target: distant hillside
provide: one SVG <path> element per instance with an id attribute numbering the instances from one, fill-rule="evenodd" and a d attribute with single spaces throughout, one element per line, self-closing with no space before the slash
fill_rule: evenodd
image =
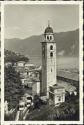
<path id="1" fill-rule="evenodd" d="M 40 36 L 32 36 L 28 38 L 24 39 L 20 39 L 16 38 L 12 39 L 6 39 L 5 42 L 5 47 L 6 49 L 21 53 L 24 55 L 27 55 L 35 57 L 41 57 L 41 42 L 42 42 L 44 38 L 43 39 L 43 35 L 38 35 Z M 54 35 L 57 47 L 57 56 L 69 56 L 73 57 L 74 56 L 78 56 L 79 50 L 79 31 L 78 29 L 74 31 L 63 32 L 59 33 L 55 33 Z"/>

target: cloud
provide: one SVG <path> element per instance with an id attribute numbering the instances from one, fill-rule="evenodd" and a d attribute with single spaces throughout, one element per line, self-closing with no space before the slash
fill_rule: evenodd
<path id="1" fill-rule="evenodd" d="M 14 27 L 13 30 L 15 31 L 10 30 L 6 31 L 6 38 L 14 38 L 18 37 L 19 38 L 24 38 L 28 37 L 32 35 L 38 35 L 43 33 L 46 27 L 49 19 L 50 21 L 50 23 L 53 28 L 54 32 L 64 32 L 76 29 L 79 27 L 79 6 L 77 5 L 51 5 L 53 4 L 45 5 L 24 5 L 26 4 L 20 5 L 14 5 L 10 4 L 12 5 L 5 5 L 4 9 L 4 13 L 5 27 Z M 17 30 L 17 27 L 20 27 L 20 30 Z M 15 35 L 16 33 L 16 36 Z"/>

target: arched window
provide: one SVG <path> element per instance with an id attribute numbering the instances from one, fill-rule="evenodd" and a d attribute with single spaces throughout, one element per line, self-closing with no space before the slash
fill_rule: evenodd
<path id="1" fill-rule="evenodd" d="M 51 52 L 50 55 L 50 57 L 53 57 L 53 52 Z"/>
<path id="2" fill-rule="evenodd" d="M 53 46 L 51 44 L 50 49 L 51 50 L 53 50 Z"/>
<path id="3" fill-rule="evenodd" d="M 49 36 L 47 36 L 48 41 L 49 40 Z"/>

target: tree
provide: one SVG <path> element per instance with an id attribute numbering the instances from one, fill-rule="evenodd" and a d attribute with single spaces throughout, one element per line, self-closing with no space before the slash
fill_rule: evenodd
<path id="1" fill-rule="evenodd" d="M 25 55 L 18 54 L 17 56 L 17 53 L 10 51 L 5 49 L 5 62 L 12 62 L 12 64 L 19 61 L 23 61 L 28 62 L 29 60 L 29 58 L 24 56 Z"/>
<path id="2" fill-rule="evenodd" d="M 19 73 L 18 74 L 12 66 L 8 66 L 10 67 L 5 67 L 4 71 L 5 85 L 5 100 L 7 100 L 9 105 L 9 109 L 14 108 L 16 107 L 18 103 L 20 98 L 23 94 L 24 93 L 23 90 L 21 83 L 21 82 L 20 78 Z"/>

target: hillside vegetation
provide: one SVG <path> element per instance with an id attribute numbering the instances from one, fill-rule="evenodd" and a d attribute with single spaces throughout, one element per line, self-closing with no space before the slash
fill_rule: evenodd
<path id="1" fill-rule="evenodd" d="M 24 93 L 24 90 L 21 84 L 20 76 L 19 73 L 16 72 L 14 67 L 12 66 L 10 66 L 6 67 L 5 65 L 4 70 L 4 76 L 5 84 L 4 82 L 5 90 L 5 100 L 9 101 L 8 102 L 9 110 L 13 108 L 17 107 L 18 103 L 18 102 L 20 98 Z M 5 51 L 5 62 L 9 62 L 7 61 L 14 62 L 21 61 L 21 60 L 25 61 L 29 61 L 29 59 L 28 58 L 23 56 L 24 55 L 17 55 L 16 53 L 6 50 Z"/>
<path id="2" fill-rule="evenodd" d="M 18 53 L 18 54 L 12 51 L 6 50 L 6 48 L 4 54 L 5 52 L 5 60 L 4 58 L 5 62 L 10 62 L 15 63 L 13 62 L 23 61 L 28 62 L 29 60 L 29 58 L 24 56 L 25 55 L 22 55 Z"/>

